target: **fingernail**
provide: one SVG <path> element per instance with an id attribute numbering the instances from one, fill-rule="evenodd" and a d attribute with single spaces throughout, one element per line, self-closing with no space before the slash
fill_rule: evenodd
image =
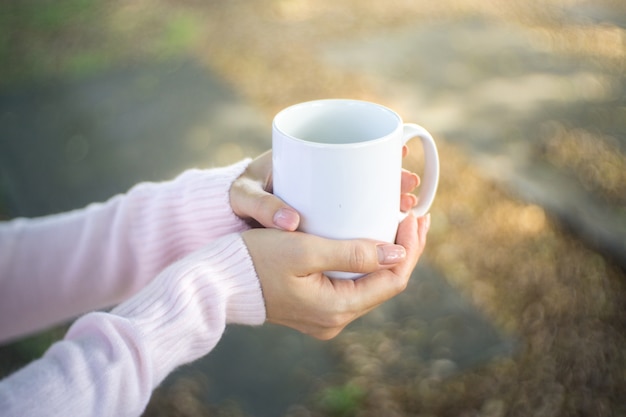
<path id="1" fill-rule="evenodd" d="M 299 214 L 295 210 L 288 208 L 280 208 L 275 214 L 273 218 L 273 223 L 278 227 L 282 229 L 292 231 L 296 229 L 299 223 Z"/>
<path id="2" fill-rule="evenodd" d="M 406 251 L 404 247 L 400 245 L 386 244 L 382 244 L 377 246 L 379 264 L 384 265 L 394 264 L 403 260 L 406 256 Z"/>
<path id="3" fill-rule="evenodd" d="M 425 226 L 427 232 L 430 228 L 431 222 L 431 214 L 429 213 L 427 213 L 425 217 L 426 217 Z"/>

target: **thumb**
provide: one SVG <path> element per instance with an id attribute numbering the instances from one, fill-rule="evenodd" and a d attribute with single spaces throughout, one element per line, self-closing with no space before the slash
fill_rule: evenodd
<path id="1" fill-rule="evenodd" d="M 406 251 L 404 247 L 400 245 L 385 243 L 362 239 L 352 240 L 331 240 L 323 239 L 324 242 L 317 246 L 320 250 L 317 257 L 318 262 L 314 267 L 317 271 L 328 270 L 361 273 L 370 273 L 383 269 L 387 269 L 392 267 L 406 258 Z"/>
<path id="2" fill-rule="evenodd" d="M 231 192 L 237 195 L 230 199 L 236 214 L 244 218 L 252 218 L 259 222 L 262 226 L 269 228 L 276 228 L 289 231 L 293 231 L 297 229 L 300 219 L 298 212 L 289 206 L 279 198 L 261 188 L 257 182 L 245 179 L 247 180 L 237 181 L 233 186 Z"/>

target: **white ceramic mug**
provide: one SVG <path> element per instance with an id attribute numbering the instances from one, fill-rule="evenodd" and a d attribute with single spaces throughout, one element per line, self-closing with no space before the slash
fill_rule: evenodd
<path id="1" fill-rule="evenodd" d="M 300 213 L 301 221 L 299 230 L 327 238 L 338 239 L 365 238 L 394 243 L 399 221 L 403 216 L 400 211 L 402 156 L 403 145 L 412 138 L 420 138 L 424 152 L 424 171 L 418 196 L 418 205 L 413 209 L 418 217 L 427 213 L 434 199 L 439 180 L 439 161 L 435 143 L 431 135 L 421 126 L 404 123 L 398 114 L 383 106 L 363 101 L 343 99 L 327 99 L 297 104 L 281 111 L 274 117 L 272 138 L 273 162 L 273 193 Z M 334 278 L 358 278 L 360 274 L 332 271 L 326 274 Z"/>

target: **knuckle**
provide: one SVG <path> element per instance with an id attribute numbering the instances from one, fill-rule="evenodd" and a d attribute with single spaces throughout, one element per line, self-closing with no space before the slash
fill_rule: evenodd
<path id="1" fill-rule="evenodd" d="M 398 294 L 404 292 L 408 286 L 408 284 L 409 280 L 402 277 L 402 278 L 395 280 L 394 281 L 394 289 L 397 295 Z"/>
<path id="2" fill-rule="evenodd" d="M 329 340 L 337 336 L 344 329 L 347 324 L 340 324 L 338 325 L 331 325 L 333 326 L 323 325 L 319 326 L 316 330 L 310 333 L 310 335 L 320 340 Z"/>
<path id="3" fill-rule="evenodd" d="M 336 329 L 341 329 L 345 327 L 351 320 L 348 313 L 338 312 L 328 313 L 318 317 L 316 325 L 317 328 L 324 331 L 328 331 Z"/>
<path id="4" fill-rule="evenodd" d="M 335 329 L 341 330 L 345 327 L 356 318 L 358 314 L 353 311 L 349 305 L 345 304 L 335 308 L 335 312 L 330 314 L 325 315 L 319 322 L 319 326 L 328 330 Z"/>
<path id="5" fill-rule="evenodd" d="M 328 329 L 332 329 L 341 328 L 348 324 L 344 314 L 335 314 L 331 316 L 330 316 L 328 320 L 327 321 L 326 326 Z"/>
<path id="6" fill-rule="evenodd" d="M 338 327 L 342 325 L 342 324 L 338 317 L 334 314 L 329 314 L 325 316 L 318 318 L 317 325 L 318 329 L 324 331 Z"/>
<path id="7" fill-rule="evenodd" d="M 348 264 L 351 272 L 360 272 L 365 270 L 368 263 L 368 257 L 366 252 L 364 248 L 360 245 L 354 245 L 350 247 L 349 260 Z"/>
<path id="8" fill-rule="evenodd" d="M 274 200 L 272 195 L 266 194 L 256 200 L 256 212 L 263 215 L 267 216 L 271 216 L 273 212 L 273 204 Z"/>

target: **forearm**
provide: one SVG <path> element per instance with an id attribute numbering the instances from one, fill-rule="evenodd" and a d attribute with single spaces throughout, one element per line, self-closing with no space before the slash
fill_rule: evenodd
<path id="1" fill-rule="evenodd" d="M 42 358 L 0 382 L 0 408 L 6 416 L 70 415 L 75 416 L 135 416 L 142 413 L 153 389 L 176 367 L 201 357 L 214 348 L 228 323 L 256 325 L 265 321 L 265 310 L 259 282 L 245 245 L 238 235 L 230 235 L 219 239 L 166 269 L 145 289 L 108 313 L 91 313 L 78 320 L 70 329 L 64 340 L 53 345 Z"/>
<path id="2" fill-rule="evenodd" d="M 223 234 L 246 230 L 246 224 L 232 213 L 229 202 L 229 190 L 233 180 L 244 170 L 249 161 L 243 161 L 233 166 L 212 170 L 190 170 L 171 181 L 163 183 L 143 183 L 133 187 L 127 194 L 117 196 L 104 203 L 91 205 L 81 210 L 35 219 L 22 219 L 0 224 L 0 341 L 19 336 L 76 316 L 87 311 L 111 306 L 127 298 L 142 288 L 166 266 Z"/>

